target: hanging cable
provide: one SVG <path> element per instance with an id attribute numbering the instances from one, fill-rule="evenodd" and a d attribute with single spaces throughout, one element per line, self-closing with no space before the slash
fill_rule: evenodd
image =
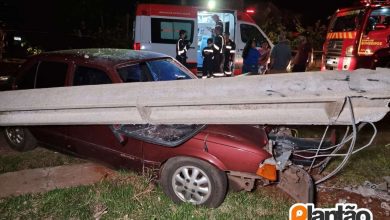
<path id="1" fill-rule="evenodd" d="M 346 97 L 347 101 L 348 102 L 351 116 L 351 124 L 353 132 L 353 137 L 351 141 L 350 146 L 346 155 L 343 160 L 339 165 L 339 166 L 326 176 L 321 179 L 316 181 L 315 183 L 316 185 L 327 180 L 328 179 L 332 177 L 340 171 L 346 164 L 351 155 L 352 155 L 353 149 L 356 143 L 357 134 L 357 130 L 354 112 L 352 102 L 350 97 Z"/>
<path id="2" fill-rule="evenodd" d="M 329 125 L 328 124 L 324 132 L 321 140 L 316 151 L 316 154 L 315 155 L 317 156 L 321 147 L 323 143 L 328 130 L 329 129 Z M 311 172 L 311 170 L 315 162 L 316 158 L 313 158 L 309 169 L 309 172 Z"/>

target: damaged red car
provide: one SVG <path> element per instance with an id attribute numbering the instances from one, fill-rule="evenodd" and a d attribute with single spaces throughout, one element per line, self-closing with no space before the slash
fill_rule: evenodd
<path id="1" fill-rule="evenodd" d="M 309 202 L 313 201 L 313 185 L 310 176 L 300 167 L 290 163 L 291 154 L 279 149 L 289 147 L 296 148 L 305 145 L 316 146 L 319 142 L 298 142 L 292 138 L 286 139 L 276 135 L 270 135 L 263 127 L 244 125 L 133 125 L 50 126 L 16 127 L 5 128 L 4 134 L 9 144 L 13 149 L 21 151 L 30 150 L 41 144 L 53 146 L 88 158 L 92 158 L 120 168 L 130 169 L 140 172 L 151 170 L 155 172 L 164 191 L 174 202 L 185 202 L 212 207 L 217 207 L 223 202 L 228 189 L 251 191 L 257 186 L 276 184 L 299 202 Z M 165 55 L 150 52 L 102 49 L 62 51 L 46 53 L 32 57 L 21 69 L 13 87 L 17 89 L 30 89 L 69 86 L 95 85 L 109 83 L 132 83 L 149 81 L 189 79 L 197 78 L 193 74 L 172 58 Z"/>

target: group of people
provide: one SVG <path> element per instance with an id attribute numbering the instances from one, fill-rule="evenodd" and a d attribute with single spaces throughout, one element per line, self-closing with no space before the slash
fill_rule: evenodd
<path id="1" fill-rule="evenodd" d="M 230 38 L 230 33 L 228 32 L 223 33 L 223 24 L 218 15 L 213 15 L 212 17 L 215 23 L 215 28 L 211 31 L 213 31 L 212 37 L 207 39 L 207 46 L 203 48 L 202 52 L 203 60 L 203 77 L 220 76 L 231 76 L 233 71 L 233 66 L 235 54 L 236 45 Z M 185 30 L 179 30 L 179 38 L 176 45 L 176 59 L 184 65 L 186 66 L 187 52 L 190 47 L 191 43 L 186 41 L 186 34 L 187 34 Z"/>
<path id="2" fill-rule="evenodd" d="M 265 74 L 286 73 L 289 65 L 292 66 L 291 72 L 304 72 L 309 64 L 312 56 L 312 47 L 308 40 L 306 35 L 300 35 L 298 39 L 298 47 L 295 55 L 293 58 L 290 43 L 287 39 L 285 33 L 281 33 L 278 37 L 278 42 L 272 50 L 265 38 L 261 45 L 260 49 L 257 49 L 257 39 L 251 39 L 248 40 L 242 54 L 243 60 L 242 73 L 261 74 Z M 216 25 L 213 31 L 213 36 L 207 39 L 207 46 L 203 48 L 202 52 L 203 60 L 203 77 L 208 78 L 212 76 L 231 76 L 234 69 L 234 61 L 236 49 L 236 44 L 230 38 L 229 32 L 223 33 L 223 24 L 217 14 L 212 17 Z M 191 43 L 186 40 L 186 30 L 179 30 L 179 38 L 176 45 L 176 59 L 186 66 L 187 52 L 190 47 Z"/>
<path id="3" fill-rule="evenodd" d="M 281 33 L 279 36 L 279 40 L 273 49 L 271 53 L 270 62 L 270 73 L 283 73 L 287 72 L 287 68 L 289 64 L 292 66 L 291 72 L 304 72 L 310 63 L 312 58 L 312 47 L 307 38 L 305 34 L 300 35 L 298 38 L 298 44 L 297 51 L 294 57 L 292 57 L 292 53 L 289 41 L 287 39 L 285 34 Z"/>
<path id="4" fill-rule="evenodd" d="M 223 31 L 216 27 L 215 32 L 217 34 L 215 38 L 209 38 L 207 41 L 207 46 L 202 50 L 203 62 L 203 77 L 220 76 L 230 76 L 232 75 L 236 44 L 230 39 L 230 35 L 227 31 L 223 35 L 219 34 Z"/>
<path id="5" fill-rule="evenodd" d="M 289 65 L 293 66 L 292 67 L 291 72 L 304 72 L 309 64 L 311 60 L 312 54 L 312 49 L 311 45 L 308 40 L 306 35 L 300 35 L 298 38 L 298 45 L 297 52 L 293 58 L 290 43 L 287 39 L 285 34 L 281 33 L 278 38 L 278 42 L 271 51 L 268 42 L 264 41 L 259 49 L 256 48 L 257 44 L 256 39 L 248 40 L 243 52 L 243 65 L 242 72 L 245 73 L 265 74 L 266 73 L 272 74 L 279 73 L 286 73 Z M 271 59 L 268 67 L 267 65 L 268 59 Z"/>

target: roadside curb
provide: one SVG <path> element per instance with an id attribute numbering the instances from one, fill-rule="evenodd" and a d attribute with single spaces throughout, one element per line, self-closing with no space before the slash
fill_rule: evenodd
<path id="1" fill-rule="evenodd" d="M 91 185 L 104 179 L 112 177 L 115 173 L 114 171 L 100 165 L 92 163 L 82 163 L 84 164 L 68 165 L 45 168 L 30 169 L 6 173 L 0 175 L 0 198 L 33 193 L 39 193 L 61 188 L 66 188 L 84 185 Z"/>

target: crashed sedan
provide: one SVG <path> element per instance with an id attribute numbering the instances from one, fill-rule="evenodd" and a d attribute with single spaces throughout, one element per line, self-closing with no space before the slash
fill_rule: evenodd
<path id="1" fill-rule="evenodd" d="M 217 208 L 224 200 L 228 188 L 251 191 L 257 185 L 264 186 L 276 184 L 299 202 L 309 202 L 313 201 L 313 184 L 309 175 L 300 167 L 288 162 L 292 151 L 281 151 L 274 147 L 285 145 L 295 147 L 294 143 L 304 143 L 291 139 L 279 141 L 277 132 L 271 134 L 264 127 L 245 125 L 148 125 L 120 124 L 118 125 L 73 125 L 51 126 L 7 127 L 4 132 L 8 143 L 13 149 L 21 151 L 30 150 L 36 147 L 38 143 L 49 145 L 86 157 L 99 160 L 119 168 L 131 169 L 140 172 L 154 171 L 165 193 L 176 202 L 185 202 Z M 13 87 L 17 89 L 33 89 L 69 86 L 100 85 L 99 84 L 192 79 L 196 78 L 193 74 L 172 58 L 161 54 L 137 51 L 104 49 L 90 49 L 86 50 L 71 50 L 46 53 L 30 58 L 21 69 Z M 310 142 L 313 147 L 320 142 Z"/>

